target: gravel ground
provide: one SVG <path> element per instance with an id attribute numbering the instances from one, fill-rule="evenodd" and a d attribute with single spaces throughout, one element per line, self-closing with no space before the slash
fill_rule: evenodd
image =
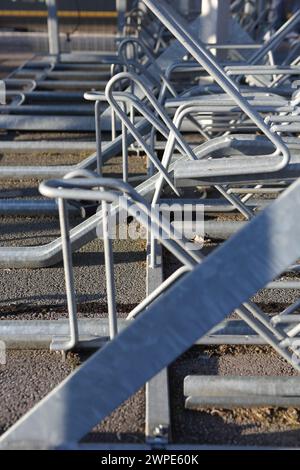
<path id="1" fill-rule="evenodd" d="M 293 368 L 280 357 L 270 347 L 258 347 L 246 346 L 232 347 L 223 346 L 219 347 L 194 347 L 169 367 L 171 393 L 171 412 L 173 441 L 179 443 L 196 443 L 218 445 L 246 445 L 299 447 L 300 437 L 300 409 L 290 408 L 252 408 L 220 409 L 216 408 L 195 410 L 191 411 L 184 408 L 183 381 L 186 375 L 237 375 L 250 376 L 257 375 L 280 376 L 293 376 L 297 374 Z"/>

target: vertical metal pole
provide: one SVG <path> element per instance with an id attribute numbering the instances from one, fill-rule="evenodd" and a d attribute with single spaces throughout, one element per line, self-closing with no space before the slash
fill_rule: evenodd
<path id="1" fill-rule="evenodd" d="M 122 162 L 123 176 L 123 180 L 124 182 L 128 182 L 128 141 L 127 137 L 128 133 L 127 132 L 127 128 L 123 121 L 122 122 Z M 125 102 L 124 105 L 124 111 L 127 115 L 127 107 Z"/>
<path id="2" fill-rule="evenodd" d="M 66 291 L 69 320 L 70 338 L 69 342 L 64 345 L 66 350 L 74 348 L 78 342 L 79 336 L 77 314 L 77 309 L 75 295 L 75 287 L 72 260 L 72 252 L 70 240 L 70 233 L 68 214 L 67 205 L 65 200 L 59 197 L 58 202 L 59 216 L 61 233 L 62 247 Z"/>
<path id="3" fill-rule="evenodd" d="M 107 293 L 108 315 L 110 339 L 112 339 L 118 334 L 117 310 L 116 305 L 115 286 L 114 273 L 113 250 L 112 241 L 110 237 L 110 204 L 105 201 L 102 201 L 102 213 L 103 235 L 104 256 Z M 102 177 L 102 168 L 103 164 L 102 157 L 102 141 L 101 128 L 100 105 L 99 99 L 95 104 L 95 111 L 96 143 L 97 167 L 98 174 Z"/>
<path id="4" fill-rule="evenodd" d="M 116 6 L 118 14 L 118 33 L 121 37 L 122 36 L 124 32 L 125 22 L 125 17 L 127 9 L 127 0 L 116 0 Z"/>
<path id="5" fill-rule="evenodd" d="M 48 9 L 48 35 L 49 49 L 49 53 L 53 55 L 59 55 L 60 52 L 59 35 L 58 21 L 57 12 L 56 0 L 46 0 L 47 5 Z"/>
<path id="6" fill-rule="evenodd" d="M 230 4 L 229 0 L 202 0 L 202 4 L 201 13 L 205 21 L 203 21 L 201 30 L 201 38 L 203 42 L 208 43 L 224 43 L 228 42 L 229 30 L 230 8 Z M 219 51 L 217 55 L 219 58 L 223 58 L 226 53 L 225 51 Z"/>
<path id="7" fill-rule="evenodd" d="M 117 309 L 116 305 L 115 288 L 113 256 L 113 250 L 112 241 L 110 237 L 110 205 L 106 201 L 102 201 L 103 227 L 103 241 L 104 247 L 105 269 L 106 277 L 107 297 L 108 311 L 109 329 L 110 339 L 112 340 L 118 333 Z"/>
<path id="8" fill-rule="evenodd" d="M 97 170 L 99 176 L 102 176 L 102 168 L 103 164 L 102 157 L 102 149 L 101 144 L 102 146 L 101 135 L 101 124 L 100 117 L 101 111 L 100 107 L 101 103 L 98 99 L 95 104 L 95 122 L 96 142 L 96 150 Z"/>

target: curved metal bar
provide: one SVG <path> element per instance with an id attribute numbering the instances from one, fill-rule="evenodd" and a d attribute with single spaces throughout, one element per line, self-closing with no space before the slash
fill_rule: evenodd
<path id="1" fill-rule="evenodd" d="M 216 189 L 237 209 L 249 220 L 253 217 L 253 212 L 236 196 L 227 192 L 227 189 L 219 185 L 215 185 Z M 204 158 L 209 155 L 212 149 L 221 148 L 220 141 L 214 142 L 214 138 L 212 140 L 205 143 L 194 149 L 192 156 L 187 156 L 193 160 L 199 160 L 199 158 Z M 173 122 L 177 129 L 180 129 L 183 121 L 186 116 L 194 111 L 194 107 L 189 103 L 178 108 L 175 114 Z M 169 167 L 174 150 L 175 138 L 173 133 L 168 140 L 162 160 L 162 162 L 167 169 Z M 159 199 L 162 190 L 163 180 L 159 178 L 156 185 L 152 203 L 156 204 Z M 223 145 L 228 147 L 228 145 L 232 139 L 224 137 L 222 141 Z M 205 146 L 205 152 L 200 153 L 203 146 Z"/>
<path id="2" fill-rule="evenodd" d="M 52 344 L 52 349 L 59 349 L 64 351 L 74 348 L 78 341 L 78 328 L 72 259 L 66 203 L 68 199 L 78 199 L 107 202 L 115 202 L 133 216 L 149 230 L 150 224 L 157 237 L 161 237 L 162 242 L 184 265 L 185 272 L 189 271 L 201 260 L 197 256 L 189 253 L 180 239 L 176 240 L 176 232 L 171 233 L 165 221 L 151 211 L 150 205 L 129 185 L 122 181 L 111 178 L 103 178 L 90 171 L 84 170 L 78 170 L 69 174 L 62 180 L 51 180 L 40 184 L 40 192 L 47 197 L 58 198 L 61 228 L 64 266 L 70 329 L 70 341 Z M 112 251 L 111 246 L 107 242 L 104 246 L 106 255 L 105 260 L 108 306 L 108 312 L 110 323 L 110 336 L 112 340 L 117 335 L 117 321 Z M 108 220 L 103 216 L 103 227 L 104 241 L 110 242 L 108 228 Z M 138 203 L 140 212 L 132 211 L 132 207 Z M 147 298 L 147 305 L 151 303 L 156 296 Z M 168 286 L 178 277 L 172 276 Z M 106 209 L 102 203 L 102 212 Z"/>
<path id="3" fill-rule="evenodd" d="M 118 97 L 125 96 L 123 93 L 113 94 L 113 87 L 116 82 L 125 78 L 132 80 L 135 84 L 139 86 L 154 109 L 171 131 L 175 133 L 181 146 L 187 154 L 192 154 L 192 151 L 186 144 L 182 145 L 182 141 L 178 132 L 171 119 L 167 116 L 162 107 L 155 98 L 153 94 L 146 87 L 143 83 L 140 77 L 132 73 L 124 72 L 113 77 L 107 85 L 105 93 L 106 93 L 107 100 L 114 109 L 119 118 L 124 122 L 127 128 L 144 150 L 149 158 L 163 176 L 175 193 L 175 194 L 180 195 L 172 183 L 166 170 L 154 154 L 152 150 L 142 137 L 136 128 L 118 104 Z M 139 109 L 145 116 L 148 115 L 148 119 L 153 122 L 157 121 L 156 117 L 146 111 L 145 107 L 139 107 Z M 130 97 L 135 106 L 139 103 L 138 99 Z M 129 98 L 128 93 L 126 98 Z"/>
<path id="4" fill-rule="evenodd" d="M 117 92 L 112 95 L 118 100 L 130 100 L 141 114 L 143 114 L 160 133 L 167 138 L 170 132 L 175 135 L 175 139 L 184 154 L 193 155 L 193 151 L 190 147 L 182 138 L 180 133 L 174 124 L 171 118 L 170 118 L 161 104 L 155 97 L 151 91 L 147 89 L 145 84 L 143 83 L 142 78 L 132 73 L 124 72 L 114 77 L 107 85 L 106 94 L 110 88 L 112 88 L 114 81 L 121 80 L 123 76 L 131 78 L 142 90 L 157 114 L 157 116 L 147 110 L 147 108 L 143 102 L 136 96 L 127 92 Z M 161 119 L 161 121 L 157 118 L 158 115 Z M 166 127 L 160 122 L 163 121 Z"/>
<path id="5" fill-rule="evenodd" d="M 272 156 L 269 156 L 269 171 L 277 171 L 282 169 L 289 163 L 290 155 L 288 150 L 280 136 L 273 134 L 259 114 L 250 106 L 248 102 L 240 93 L 236 84 L 226 75 L 213 56 L 205 48 L 203 44 L 190 33 L 189 33 L 182 20 L 176 14 L 169 4 L 167 6 L 163 0 L 159 4 L 151 0 L 143 0 L 148 7 L 172 33 L 195 59 L 199 62 L 221 87 L 239 106 L 273 144 L 276 150 Z M 257 163 L 246 172 L 257 173 L 260 167 L 259 163 Z M 281 154 L 280 161 L 277 157 Z"/>
<path id="6" fill-rule="evenodd" d="M 140 70 L 146 77 L 151 79 L 154 84 L 158 85 L 162 82 L 165 87 L 170 91 L 172 95 L 176 96 L 176 92 L 173 86 L 168 79 L 166 75 L 160 68 L 157 63 L 155 58 L 150 51 L 140 39 L 130 37 L 132 38 L 127 38 L 122 41 L 119 46 L 118 52 L 120 59 L 126 66 L 129 71 L 135 71 Z M 126 53 L 126 49 L 130 44 L 134 49 L 135 45 L 141 49 L 144 55 L 148 60 L 148 64 L 143 64 L 133 59 L 128 59 Z M 150 73 L 147 67 L 150 63 L 154 70 L 156 77 L 152 72 Z M 157 78 L 158 75 L 159 81 Z"/>
<path id="7" fill-rule="evenodd" d="M 20 91 L 6 91 L 6 96 L 18 96 L 19 98 L 19 100 L 16 104 L 15 102 L 13 106 L 20 106 L 21 105 L 25 102 L 26 96 L 26 94 Z M 9 107 L 13 107 L 11 106 L 13 105 L 9 105 L 7 106 Z"/>
<path id="8" fill-rule="evenodd" d="M 187 251 L 184 241 L 180 240 L 177 232 L 171 228 L 165 220 L 153 211 L 150 204 L 133 188 L 128 184 L 120 180 L 112 178 L 102 178 L 90 173 L 85 173 L 86 176 L 91 175 L 90 178 L 85 179 L 74 177 L 74 173 L 69 179 L 57 180 L 51 180 L 45 181 L 40 184 L 39 189 L 42 195 L 53 198 L 72 199 L 76 199 L 94 201 L 104 200 L 108 202 L 115 203 L 130 213 L 144 226 L 149 229 L 150 226 L 155 235 L 165 247 L 169 250 L 184 264 L 191 267 L 195 262 L 199 262 L 199 257 L 194 253 Z M 142 213 L 137 214 L 132 210 L 137 203 Z M 75 172 L 75 177 L 79 174 Z"/>

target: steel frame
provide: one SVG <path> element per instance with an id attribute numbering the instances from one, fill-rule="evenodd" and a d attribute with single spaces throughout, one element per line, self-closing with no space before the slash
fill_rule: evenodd
<path id="1" fill-rule="evenodd" d="M 294 216 L 300 204 L 299 165 L 299 138 L 290 136 L 299 132 L 299 94 L 293 87 L 293 77 L 299 75 L 298 59 L 289 66 L 256 65 L 278 45 L 282 38 L 300 19 L 300 11 L 251 57 L 247 65 L 228 65 L 224 70 L 194 34 L 196 21 L 190 30 L 163 1 L 143 0 L 148 7 L 179 41 L 157 59 L 148 54 L 140 39 L 124 39 L 116 64 L 124 64 L 128 71 L 115 75 L 109 82 L 104 93 L 87 93 L 86 98 L 95 103 L 95 108 L 81 104 L 79 109 L 68 106 L 26 106 L 23 98 L 61 100 L 60 91 L 48 93 L 34 89 L 36 85 L 46 88 L 98 86 L 107 82 L 92 82 L 105 67 L 104 79 L 110 75 L 104 59 L 100 67 L 91 57 L 92 67 L 98 70 L 89 82 L 79 80 L 90 65 L 70 63 L 66 66 L 60 62 L 50 67 L 31 62 L 32 69 L 22 66 L 15 75 L 26 78 L 8 78 L 7 84 L 15 98 L 5 111 L 28 113 L 54 112 L 57 128 L 82 123 L 82 114 L 89 115 L 89 125 L 83 124 L 81 129 L 96 128 L 96 152 L 68 173 L 69 167 L 21 168 L 4 168 L 1 177 L 39 176 L 49 177 L 65 176 L 64 180 L 53 180 L 40 184 L 41 194 L 58 200 L 62 238 L 42 247 L 0 249 L 0 263 L 7 266 L 44 266 L 58 261 L 63 253 L 69 320 L 53 323 L 1 322 L 1 335 L 11 347 L 46 347 L 66 351 L 75 347 L 101 348 L 97 353 L 0 438 L 0 447 L 79 448 L 77 441 L 95 424 L 146 382 L 146 438 L 150 445 L 171 448 L 168 442 L 170 424 L 166 366 L 193 344 L 269 344 L 299 371 L 299 319 L 295 312 L 299 307 L 299 300 L 270 319 L 249 298 L 261 288 L 299 289 L 299 281 L 274 281 L 283 272 L 299 272 L 298 258 L 300 254 L 297 241 L 300 233 L 299 221 Z M 149 252 L 147 260 L 147 298 L 123 321 L 118 320 L 115 301 L 113 255 L 108 226 L 109 214 L 118 212 L 126 199 L 130 209 L 136 202 L 142 210 L 138 220 L 147 226 L 150 216 L 151 205 L 144 197 L 151 199 L 152 205 L 160 199 L 166 182 L 176 195 L 184 185 L 216 189 L 225 199 L 204 199 L 205 211 L 211 213 L 239 211 L 248 222 L 205 222 L 208 235 L 231 239 L 205 260 L 200 253 L 189 252 L 182 241 L 176 241 L 176 225 L 168 232 L 165 220 L 156 220 L 149 236 Z M 267 382 L 267 393 L 260 393 L 263 379 L 253 378 L 254 393 L 239 393 L 244 381 L 233 377 L 235 393 L 229 395 L 230 380 L 212 378 L 212 390 L 208 381 L 193 377 L 185 380 L 186 408 L 193 409 L 208 406 L 299 406 L 298 380 Z M 108 305 L 108 322 L 77 320 L 71 253 L 94 237 L 100 222 L 103 228 Z M 150 160 L 148 179 L 133 189 L 128 183 L 128 148 L 135 140 Z M 179 82 L 180 96 L 169 78 L 179 68 L 188 73 L 206 71 L 218 85 L 201 85 L 187 91 Z M 71 231 L 68 225 L 68 213 L 77 210 L 67 202 L 81 199 L 101 203 L 101 210 Z M 103 161 L 121 151 L 123 158 L 123 182 L 101 177 Z M 29 214 L 41 207 L 53 214 L 56 206 L 47 201 L 37 204 L 27 201 L 20 205 L 14 201 L 0 206 L 0 211 Z M 100 104 L 106 99 L 121 122 L 121 135 L 104 146 L 101 140 L 101 130 L 109 128 L 116 138 L 114 123 L 106 111 L 101 117 Z M 168 279 L 162 280 L 161 244 L 177 256 L 183 266 Z M 189 146 L 180 133 L 187 119 L 207 141 L 199 147 Z M 166 139 L 162 162 L 157 157 L 156 132 Z M 128 45 L 140 45 L 144 53 L 140 64 L 138 49 L 129 60 L 124 52 Z M 280 195 L 268 201 L 253 199 L 254 194 L 268 192 Z M 154 22 L 157 44 L 163 45 L 160 22 Z M 185 54 L 185 47 L 198 63 L 178 62 Z M 15 86 L 30 86 L 17 102 Z M 235 309 L 242 320 L 222 322 Z M 79 93 L 67 93 L 67 100 L 79 99 Z M 240 78 L 248 76 L 248 86 L 239 86 Z M 191 297 L 200 284 L 204 295 Z M 60 82 L 63 73 L 72 79 L 65 84 Z M 69 125 L 63 115 L 67 111 L 72 113 Z M 47 84 L 48 78 L 58 80 L 57 85 Z M 170 235 L 167 241 L 160 235 L 164 231 Z M 155 111 L 151 115 L 145 97 Z M 143 120 L 135 118 L 136 111 L 143 115 Z M 251 135 L 258 128 L 263 136 Z M 122 82 L 130 87 L 120 92 Z M 212 279 L 216 280 L 215 293 L 211 286 Z M 206 119 L 211 119 L 211 125 L 201 124 Z M 180 306 L 184 307 L 185 319 L 181 316 Z M 36 339 L 37 332 L 43 332 L 43 338 Z M 74 148 L 74 144 L 66 143 L 65 148 Z M 158 88 L 158 100 L 152 92 Z M 32 72 L 37 80 L 29 80 Z M 97 174 L 88 171 L 97 167 Z M 99 386 L 103 396 L 99 400 Z M 212 97 L 213 89 L 219 93 Z"/>
<path id="2" fill-rule="evenodd" d="M 293 216 L 300 203 L 300 182 L 295 182 L 292 186 L 264 211 L 256 217 L 242 230 L 181 279 L 150 306 L 127 328 L 102 349 L 93 355 L 90 359 L 63 382 L 0 438 L 1 448 L 12 446 L 40 446 L 48 448 L 55 448 L 77 442 L 95 425 L 157 373 L 192 345 L 197 339 L 205 334 L 268 282 L 278 275 L 299 257 L 299 245 L 300 225 L 298 219 Z M 192 295 L 201 284 L 203 291 L 201 296 Z M 62 196 L 65 189 L 54 190 L 57 196 Z M 211 295 L 212 279 L 214 279 L 213 296 Z M 185 309 L 185 315 L 181 315 L 181 307 Z M 66 187 L 67 181 L 59 183 Z M 75 191 L 68 189 L 69 195 Z M 191 299 L 187 305 L 186 298 Z M 82 180 L 82 184 L 86 184 L 86 180 Z"/>

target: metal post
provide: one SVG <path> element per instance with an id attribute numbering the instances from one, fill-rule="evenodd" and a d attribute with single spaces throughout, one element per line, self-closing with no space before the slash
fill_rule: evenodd
<path id="1" fill-rule="evenodd" d="M 57 11 L 56 0 L 46 0 L 47 5 L 48 9 L 48 22 L 47 20 L 48 28 L 49 53 L 53 55 L 57 55 L 60 53 L 59 34 L 58 22 Z"/>
<path id="2" fill-rule="evenodd" d="M 118 331 L 117 313 L 116 309 L 115 288 L 113 254 L 113 250 L 112 241 L 110 237 L 110 211 L 111 209 L 110 204 L 103 200 L 102 203 L 102 210 L 103 218 L 102 222 L 103 230 L 103 241 L 106 279 L 107 295 L 107 299 L 110 339 L 113 339 L 117 335 Z M 96 139 L 97 171 L 100 177 L 102 175 L 102 168 L 103 164 L 102 153 L 101 117 L 100 114 L 100 100 L 97 100 L 95 104 L 95 119 Z"/>
<path id="3" fill-rule="evenodd" d="M 122 36 L 123 34 L 126 21 L 125 20 L 125 16 L 127 9 L 127 0 L 116 0 L 116 7 L 118 14 L 118 34 Z"/>
<path id="4" fill-rule="evenodd" d="M 202 0 L 201 14 L 205 18 L 200 36 L 203 42 L 208 43 L 217 43 L 222 44 L 228 41 L 229 24 L 230 16 L 230 4 L 229 0 Z M 224 51 L 218 51 L 218 57 L 224 57 Z"/>

